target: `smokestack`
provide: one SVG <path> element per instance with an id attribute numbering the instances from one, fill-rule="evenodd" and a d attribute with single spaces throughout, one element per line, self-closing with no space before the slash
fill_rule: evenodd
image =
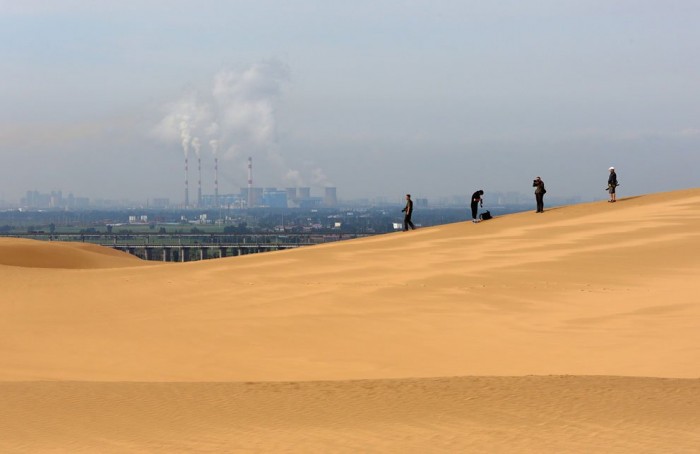
<path id="1" fill-rule="evenodd" d="M 220 207 L 219 198 L 218 175 L 218 147 L 219 143 L 217 139 L 211 139 L 209 142 L 214 158 L 214 179 L 215 203 L 215 207 Z M 218 125 L 216 127 L 218 130 Z"/>
<path id="2" fill-rule="evenodd" d="M 253 203 L 253 193 L 252 189 L 253 185 L 252 161 L 252 157 L 249 157 L 248 160 L 248 207 L 251 207 Z"/>
<path id="3" fill-rule="evenodd" d="M 189 117 L 185 115 L 181 120 L 179 127 L 182 141 L 182 145 L 185 158 L 185 207 L 189 207 L 189 197 L 188 174 L 188 159 L 190 139 L 190 134 Z"/>
<path id="4" fill-rule="evenodd" d="M 201 178 L 201 155 L 200 151 L 201 147 L 201 144 L 198 137 L 194 137 L 191 143 L 196 155 L 198 162 L 198 189 L 197 202 L 196 206 L 201 208 L 202 204 Z"/>

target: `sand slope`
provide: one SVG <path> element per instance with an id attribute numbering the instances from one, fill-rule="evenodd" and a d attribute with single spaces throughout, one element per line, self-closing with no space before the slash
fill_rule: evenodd
<path id="1" fill-rule="evenodd" d="M 520 213 L 477 224 L 460 223 L 281 252 L 181 264 L 145 263 L 106 249 L 101 253 L 80 245 L 29 244 L 0 238 L 0 382 L 0 405 L 13 410 L 0 420 L 0 450 L 48 450 L 147 451 L 249 449 L 302 452 L 335 450 L 450 451 L 574 451 L 595 448 L 621 452 L 682 452 L 698 443 L 700 362 L 700 189 L 551 209 L 543 214 Z M 392 396 L 406 396 L 402 405 L 385 408 Z M 604 376 L 663 377 L 667 379 L 613 378 Z M 96 423 L 82 424 L 86 411 Z M 478 405 L 464 396 L 477 395 Z M 143 421 L 141 433 L 133 421 Z"/>
<path id="2" fill-rule="evenodd" d="M 107 268 L 115 268 L 131 266 L 140 266 L 145 265 L 142 261 L 127 253 L 87 243 L 45 242 L 23 239 L 0 238 L 0 265 L 33 268 L 88 269 Z"/>
<path id="3" fill-rule="evenodd" d="M 699 380 L 599 377 L 481 377 L 461 378 L 269 383 L 101 383 L 69 382 L 0 383 L 0 452 L 6 452 L 241 452 L 450 452 L 554 452 L 622 452 L 695 453 L 700 443 L 700 414 L 697 407 L 700 384 Z"/>

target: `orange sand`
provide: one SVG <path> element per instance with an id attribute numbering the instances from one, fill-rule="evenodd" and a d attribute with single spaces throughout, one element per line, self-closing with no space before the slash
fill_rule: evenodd
<path id="1" fill-rule="evenodd" d="M 256 450 L 270 452 L 696 452 L 700 441 L 700 189 L 623 199 L 614 204 L 602 202 L 506 216 L 478 224 L 460 223 L 288 251 L 181 264 L 146 263 L 115 251 L 85 245 L 0 239 L 0 448 L 0 452 L 223 452 Z"/>

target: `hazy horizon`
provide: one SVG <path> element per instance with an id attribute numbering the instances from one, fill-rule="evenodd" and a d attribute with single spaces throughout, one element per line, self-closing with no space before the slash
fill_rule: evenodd
<path id="1" fill-rule="evenodd" d="M 247 157 L 254 157 L 254 186 L 337 186 L 340 199 L 399 198 L 406 192 L 430 199 L 484 190 L 529 193 L 532 179 L 539 174 L 547 183 L 548 195 L 601 200 L 609 166 L 617 167 L 623 196 L 698 186 L 695 168 L 700 164 L 700 65 L 698 61 L 700 4 L 692 1 L 548 1 L 483 3 L 472 1 L 359 1 L 341 5 L 318 1 L 205 1 L 196 3 L 160 0 L 106 4 L 77 0 L 56 2 L 0 0 L 0 28 L 3 83 L 0 87 L 0 200 L 17 201 L 29 190 L 58 191 L 101 198 L 143 200 L 166 197 L 176 204 L 184 198 L 184 157 L 188 156 L 190 199 L 197 193 L 197 156 L 201 156 L 203 193 L 213 193 L 214 155 L 219 159 L 219 193 L 235 193 L 247 183 Z"/>

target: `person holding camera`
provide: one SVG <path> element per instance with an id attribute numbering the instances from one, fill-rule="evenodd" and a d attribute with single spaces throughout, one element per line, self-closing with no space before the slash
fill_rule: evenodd
<path id="1" fill-rule="evenodd" d="M 482 190 L 478 190 L 472 195 L 471 200 L 471 212 L 474 224 L 478 222 L 477 218 L 478 208 L 480 204 L 483 208 L 483 200 L 482 195 L 483 197 L 484 191 Z"/>
<path id="2" fill-rule="evenodd" d="M 538 175 L 534 181 L 533 179 L 533 187 L 535 187 L 535 193 L 537 208 L 536 213 L 544 213 L 544 204 L 543 199 L 546 192 L 545 186 L 543 180 Z"/>

